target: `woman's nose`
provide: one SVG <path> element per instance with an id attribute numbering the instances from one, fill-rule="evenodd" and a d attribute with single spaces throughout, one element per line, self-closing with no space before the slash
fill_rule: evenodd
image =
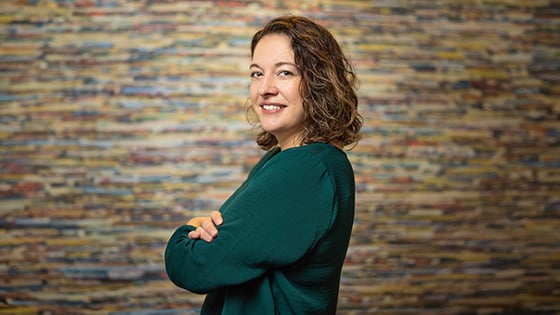
<path id="1" fill-rule="evenodd" d="M 278 94 L 278 89 L 275 82 L 274 78 L 265 76 L 261 81 L 261 84 L 258 91 L 260 95 L 265 96 Z"/>

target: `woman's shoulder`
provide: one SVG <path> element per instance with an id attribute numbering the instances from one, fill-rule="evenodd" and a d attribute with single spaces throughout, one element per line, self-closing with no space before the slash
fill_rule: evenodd
<path id="1" fill-rule="evenodd" d="M 347 163 L 348 161 L 346 153 L 335 146 L 325 143 L 320 143 L 318 142 L 288 149 L 277 153 L 276 155 L 278 163 L 293 163 L 298 164 L 300 168 L 315 166 L 320 166 L 328 168 L 330 165 L 340 163 Z"/>
<path id="2" fill-rule="evenodd" d="M 318 142 L 292 148 L 287 150 L 285 152 L 295 156 L 300 155 L 307 156 L 311 155 L 321 159 L 328 158 L 341 158 L 346 159 L 347 157 L 345 152 L 337 147 L 333 145 L 321 142 Z"/>
<path id="3" fill-rule="evenodd" d="M 343 179 L 351 180 L 353 173 L 352 167 L 347 157 L 345 152 L 334 146 L 323 143 L 315 143 L 275 152 L 269 159 L 260 164 L 251 172 L 250 177 L 257 182 L 264 180 L 270 180 L 296 183 L 294 187 L 301 187 L 301 184 L 318 179 L 324 181 L 333 183 Z"/>
<path id="4" fill-rule="evenodd" d="M 336 146 L 331 144 L 320 142 L 316 142 L 310 144 L 298 147 L 299 148 L 306 151 L 316 154 L 330 154 L 328 155 L 334 154 L 341 155 L 345 155 L 344 151 L 339 148 Z"/>

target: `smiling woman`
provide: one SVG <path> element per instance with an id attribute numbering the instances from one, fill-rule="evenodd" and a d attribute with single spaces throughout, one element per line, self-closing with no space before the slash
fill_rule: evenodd
<path id="1" fill-rule="evenodd" d="M 329 31 L 320 25 L 306 18 L 294 16 L 289 16 L 273 20 L 262 29 L 254 35 L 251 46 L 251 52 L 254 61 L 266 56 L 259 56 L 260 50 L 267 48 L 276 56 L 282 54 L 294 56 L 283 56 L 294 68 L 286 69 L 299 79 L 298 92 L 300 96 L 304 112 L 304 125 L 301 131 L 301 143 L 326 142 L 342 147 L 356 143 L 360 138 L 360 131 L 362 124 L 362 118 L 357 110 L 358 102 L 356 91 L 357 80 L 352 66 L 349 62 L 336 40 Z M 258 116 L 253 122 L 260 131 L 257 137 L 257 142 L 261 148 L 268 150 L 278 144 L 276 136 L 262 127 Z M 264 38 L 278 36 L 287 39 L 289 45 L 286 52 L 280 52 L 274 49 L 285 49 L 285 45 L 277 39 L 268 39 L 275 43 L 276 47 L 262 47 Z M 256 101 L 252 83 L 249 110 L 254 110 Z M 251 72 L 252 78 L 256 74 Z"/>
<path id="2" fill-rule="evenodd" d="M 294 60 L 294 56 L 289 37 L 282 34 L 270 34 L 262 39 L 256 46 L 253 55 L 253 62 L 250 68 L 252 81 L 250 87 L 250 92 L 253 109 L 257 116 L 262 129 L 274 136 L 282 150 L 296 146 L 302 140 L 301 135 L 303 128 L 305 115 L 299 90 L 301 78 Z"/>
<path id="3" fill-rule="evenodd" d="M 165 252 L 166 268 L 169 278 L 178 286 L 194 292 L 207 294 L 200 314 L 336 314 L 340 275 L 348 246 L 354 217 L 355 188 L 353 168 L 342 148 L 358 141 L 362 120 L 357 111 L 354 72 L 333 36 L 323 27 L 304 17 L 287 16 L 272 20 L 253 36 L 251 50 L 249 111 L 255 114 L 255 125 L 258 129 L 257 144 L 268 151 L 253 168 L 245 181 L 222 206 L 207 217 L 196 217 L 177 229 L 170 238 Z"/>

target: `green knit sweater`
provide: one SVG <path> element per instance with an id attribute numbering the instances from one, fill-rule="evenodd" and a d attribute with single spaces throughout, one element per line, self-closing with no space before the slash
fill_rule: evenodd
<path id="1" fill-rule="evenodd" d="M 165 251 L 165 261 L 167 273 L 171 281 L 180 287 L 196 293 L 207 294 L 201 314 L 251 315 L 286 314 L 335 314 L 336 310 L 341 271 L 349 242 L 354 214 L 355 191 L 353 170 L 344 152 L 329 144 L 315 143 L 281 151 L 277 148 L 266 153 L 250 172 L 247 179 L 223 205 L 220 209 L 223 216 L 223 224 L 218 227 L 219 234 L 211 243 L 189 239 L 186 235 L 195 228 L 187 225 L 179 227 L 170 238 Z"/>

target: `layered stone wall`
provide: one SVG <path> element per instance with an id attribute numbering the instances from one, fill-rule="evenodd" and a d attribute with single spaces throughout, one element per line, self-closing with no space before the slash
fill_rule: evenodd
<path id="1" fill-rule="evenodd" d="M 338 314 L 556 314 L 560 312 L 560 3 L 554 0 L 410 1 L 242 1 L 10 0 L 0 4 L 0 314 L 196 314 L 203 297 L 175 288 L 166 278 L 161 254 L 172 229 L 192 217 L 216 208 L 230 195 L 262 153 L 255 145 L 242 108 L 248 95 L 249 42 L 254 31 L 270 18 L 287 13 L 308 15 L 332 30 L 352 60 L 360 79 L 360 108 L 365 120 L 363 141 L 348 153 L 355 167 L 358 192 L 355 228 L 342 281 Z"/>

